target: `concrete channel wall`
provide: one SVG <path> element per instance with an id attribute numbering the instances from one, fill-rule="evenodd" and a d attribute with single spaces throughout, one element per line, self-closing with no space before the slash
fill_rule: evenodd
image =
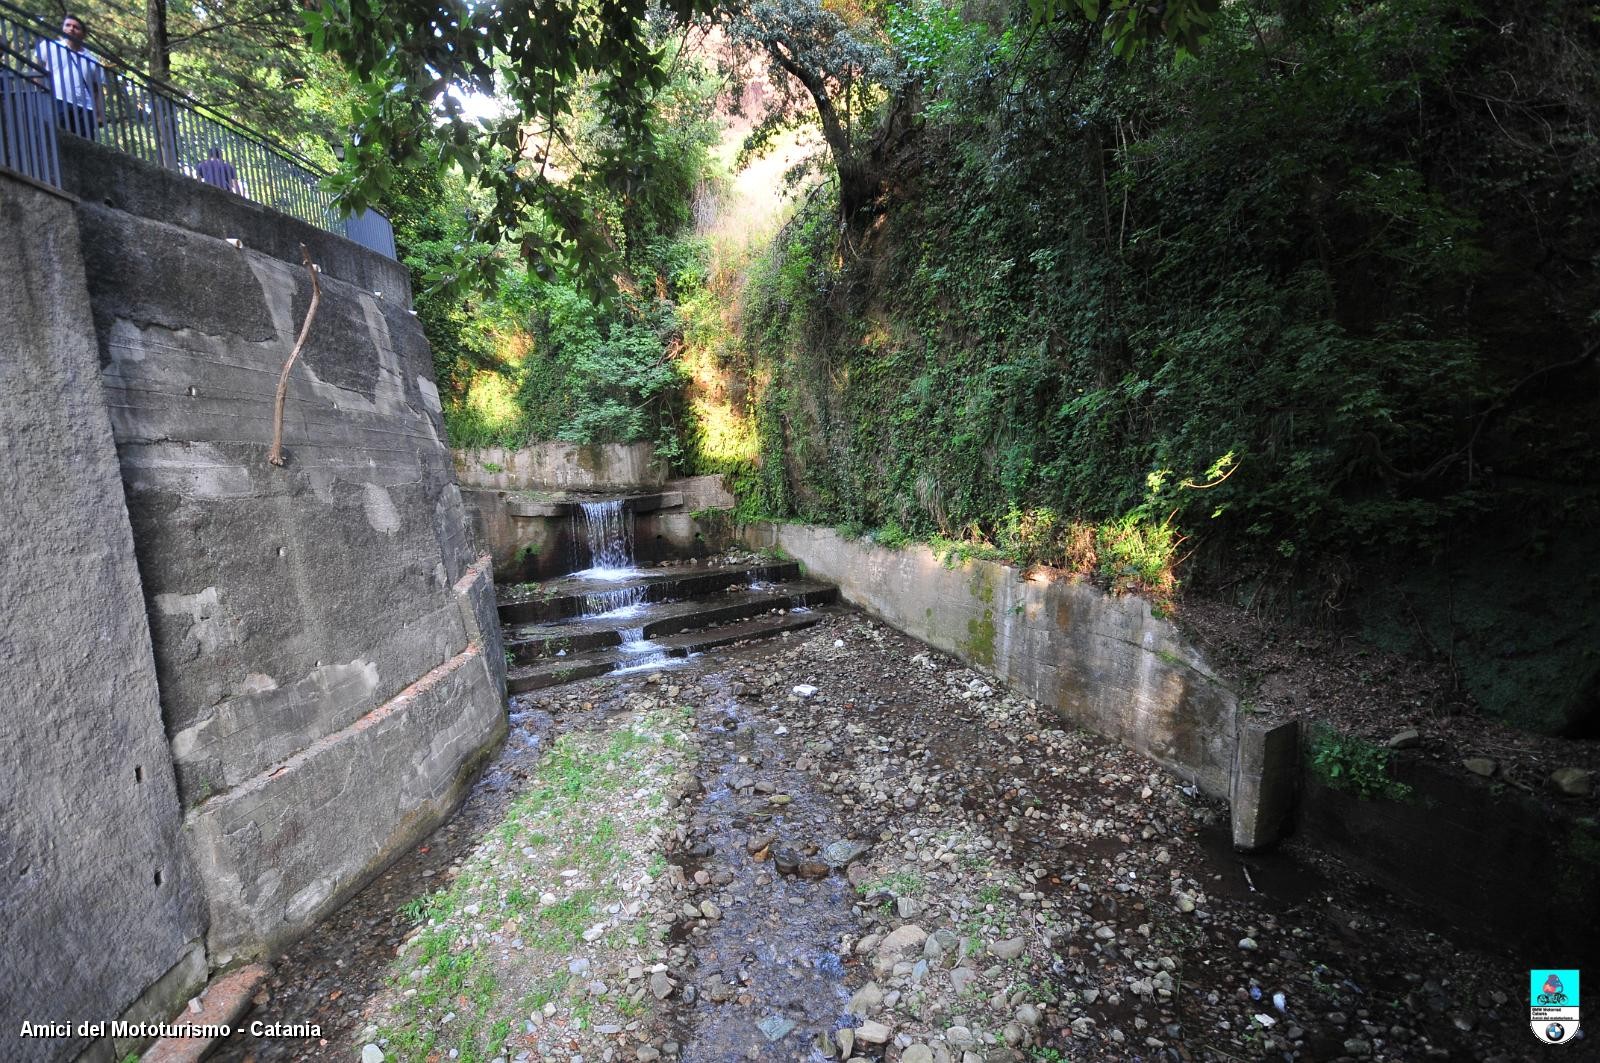
<path id="1" fill-rule="evenodd" d="M 77 215 L 71 200 L 0 176 L 0 245 L 8 249 L 0 293 L 0 495 L 5 498 L 0 555 L 0 686 L 6 706 L 0 722 L 0 1024 L 9 1060 L 51 1060 L 76 1053 L 82 1038 L 18 1038 L 22 1022 L 105 1020 L 138 1012 L 147 987 L 158 986 L 145 1007 L 166 1018 L 205 973 L 203 898 L 180 841 L 182 814 L 162 720 L 155 662 L 110 419 L 100 391 L 99 367 L 79 248 Z"/>
<path id="2" fill-rule="evenodd" d="M 582 544 L 576 540 L 572 510 L 580 498 L 622 497 L 634 515 L 635 558 L 642 564 L 704 556 L 726 547 L 732 522 L 722 521 L 709 528 L 692 516 L 698 510 L 731 508 L 735 502 L 717 474 L 666 480 L 657 487 L 643 487 L 626 481 L 592 480 L 578 493 L 560 485 L 580 477 L 574 464 L 562 471 L 555 456 L 575 457 L 578 448 L 559 443 L 560 451 L 544 452 L 539 445 L 526 451 L 543 453 L 541 469 L 557 481 L 517 489 L 463 488 L 462 494 L 475 540 L 491 556 L 496 581 L 515 583 L 552 578 L 586 566 L 589 562 Z M 620 476 L 633 469 L 654 467 L 653 449 L 620 448 L 633 456 L 602 464 Z M 458 476 L 473 465 L 484 451 L 457 451 L 455 458 Z"/>
<path id="3" fill-rule="evenodd" d="M 805 524 L 757 524 L 742 529 L 747 543 L 758 548 L 779 548 L 805 565 L 809 576 L 837 583 L 846 600 L 909 634 L 989 671 L 1018 690 L 1058 710 L 1070 721 L 1139 750 L 1230 806 L 1234 846 L 1246 851 L 1269 847 L 1290 832 L 1312 849 L 1331 852 L 1456 930 L 1572 961 L 1600 950 L 1600 923 L 1593 918 L 1594 898 L 1600 894 L 1600 833 L 1581 806 L 1552 807 L 1551 802 L 1437 761 L 1437 755 L 1415 748 L 1394 753 L 1388 768 L 1396 792 L 1367 796 L 1334 787 L 1305 768 L 1311 739 L 1293 722 L 1261 722 L 1239 710 L 1236 698 L 1169 622 L 1153 616 L 1147 603 L 1134 596 L 1115 597 L 1049 573 L 980 561 L 947 564 L 924 545 L 888 549 Z"/>
<path id="4" fill-rule="evenodd" d="M 1233 799 L 1238 723 L 1237 698 L 1168 621 L 1153 615 L 1148 602 L 1135 596 L 1113 596 L 1043 568 L 1025 574 L 1014 567 L 976 559 L 949 564 L 924 545 L 891 549 L 848 538 L 830 529 L 796 524 L 758 524 L 745 527 L 746 542 L 757 548 L 777 547 L 804 564 L 809 576 L 837 583 L 844 599 L 917 638 L 988 671 L 1017 690 L 1052 707 L 1081 727 L 1116 739 L 1165 766 L 1214 797 Z"/>
<path id="5" fill-rule="evenodd" d="M 5 524 L 6 686 L 16 684 L 0 763 L 14 783 L 0 800 L 2 868 L 0 1022 L 110 1020 L 143 1005 L 162 1020 L 213 970 L 278 951 L 449 814 L 505 731 L 504 670 L 489 557 L 476 555 L 445 437 L 429 350 L 392 263 L 297 222 L 87 144 L 73 144 L 69 177 L 107 194 L 75 203 L 0 174 L 0 236 L 14 253 L 0 266 L 0 328 L 7 339 L 0 413 L 8 445 L 7 494 L 19 507 Z M 320 309 L 287 391 L 284 467 L 267 464 L 276 380 L 312 298 L 301 241 L 339 269 L 322 273 Z M 132 1046 L 66 1040 L 20 1042 L 23 1059 L 118 1058 Z M 159 193 L 173 197 L 174 224 L 155 218 Z M 227 233 L 257 233 L 235 247 Z"/>

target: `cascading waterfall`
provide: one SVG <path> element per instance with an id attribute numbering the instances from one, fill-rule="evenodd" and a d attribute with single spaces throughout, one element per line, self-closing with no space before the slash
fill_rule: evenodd
<path id="1" fill-rule="evenodd" d="M 629 659 L 617 671 L 629 671 L 657 666 L 668 660 L 667 654 L 656 643 L 645 638 L 643 626 L 620 629 L 622 651 L 629 655 Z"/>
<path id="2" fill-rule="evenodd" d="M 579 525 L 580 538 L 589 551 L 591 567 L 574 574 L 582 579 L 620 581 L 639 575 L 633 558 L 632 517 L 621 499 L 604 501 L 580 503 L 575 517 Z M 625 617 L 641 610 L 645 599 L 644 586 L 636 585 L 613 590 L 592 592 L 585 595 L 584 618 Z M 658 666 L 668 661 L 668 655 L 655 643 L 646 639 L 642 626 L 620 629 L 621 649 L 626 658 L 616 671 L 622 672 Z"/>
<path id="3" fill-rule="evenodd" d="M 620 581 L 639 574 L 634 564 L 631 513 L 625 509 L 621 499 L 594 502 L 581 502 L 575 517 L 581 534 L 576 537 L 586 545 L 592 566 L 575 574 L 579 577 L 598 580 Z M 584 617 L 623 614 L 643 603 L 643 588 L 636 586 L 612 591 L 591 592 L 585 596 Z"/>
<path id="4" fill-rule="evenodd" d="M 586 577 L 620 579 L 636 574 L 634 566 L 631 513 L 624 509 L 622 499 L 579 503 L 579 522 L 591 559 L 591 567 L 580 574 Z"/>

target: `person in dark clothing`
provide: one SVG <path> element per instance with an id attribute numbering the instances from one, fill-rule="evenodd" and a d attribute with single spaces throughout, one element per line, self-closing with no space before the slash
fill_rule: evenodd
<path id="1" fill-rule="evenodd" d="M 210 157 L 199 164 L 196 169 L 199 178 L 209 184 L 237 194 L 242 194 L 241 187 L 235 168 L 221 157 L 220 149 L 214 146 L 210 152 Z"/>

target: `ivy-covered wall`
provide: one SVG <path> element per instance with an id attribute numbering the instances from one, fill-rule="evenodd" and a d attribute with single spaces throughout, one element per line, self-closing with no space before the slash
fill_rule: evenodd
<path id="1" fill-rule="evenodd" d="M 1402 0 L 1373 4 L 1313 0 L 1225 5 L 1209 43 L 1186 62 L 1158 53 L 1117 61 L 1088 37 L 928 15 L 896 41 L 920 85 L 920 122 L 901 150 L 878 216 L 843 227 L 825 193 L 812 197 L 752 276 L 745 293 L 743 352 L 726 363 L 748 392 L 743 415 L 761 450 L 743 481 L 747 509 L 872 530 L 882 539 L 943 537 L 1169 591 L 1177 580 L 1260 607 L 1364 628 L 1369 635 L 1448 658 L 1488 709 L 1542 730 L 1581 730 L 1595 710 L 1600 578 L 1583 556 L 1600 512 L 1592 457 L 1600 430 L 1600 372 L 1596 365 L 1600 165 L 1597 23 L 1579 4 Z"/>

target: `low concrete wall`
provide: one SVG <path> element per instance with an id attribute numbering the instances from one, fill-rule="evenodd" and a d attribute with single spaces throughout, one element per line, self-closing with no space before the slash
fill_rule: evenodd
<path id="1" fill-rule="evenodd" d="M 1213 797 L 1229 799 L 1235 760 L 1237 699 L 1170 622 L 1153 616 L 1147 602 L 1134 596 L 1114 596 L 1047 570 L 1035 570 L 1026 577 L 1014 567 L 977 560 L 948 565 L 924 545 L 892 550 L 847 538 L 829 529 L 800 525 L 758 524 L 745 528 L 746 542 L 758 548 L 778 547 L 804 564 L 809 575 L 838 584 L 843 598 L 915 637 L 990 672 L 1015 689 L 1060 711 L 1071 723 L 1116 739 L 1162 764 Z"/>
<path id="2" fill-rule="evenodd" d="M 516 583 L 553 578 L 574 570 L 576 566 L 576 549 L 572 540 L 572 518 L 532 518 L 514 516 L 501 490 L 463 488 L 462 497 L 476 547 L 492 559 L 494 579 L 499 582 Z"/>
<path id="3" fill-rule="evenodd" d="M 658 488 L 667 481 L 667 469 L 656 458 L 652 444 L 614 444 L 537 443 L 519 449 L 489 448 L 456 451 L 454 455 L 457 479 L 463 487 L 516 491 L 548 489 L 575 490 L 622 488 Z"/>
<path id="4" fill-rule="evenodd" d="M 478 549 L 492 558 L 496 581 L 514 583 L 554 578 L 588 564 L 585 550 L 575 539 L 569 501 L 525 501 L 514 493 L 499 489 L 465 488 L 461 493 Z M 720 474 L 667 480 L 660 491 L 641 498 L 641 505 L 635 508 L 635 556 L 640 564 L 705 557 L 725 549 L 734 539 L 731 520 L 715 518 L 703 521 L 692 516 L 695 511 L 728 509 L 735 503 Z M 556 478 L 574 479 L 584 475 L 576 465 L 556 470 L 554 464 L 564 454 L 552 451 L 540 459 Z M 458 471 L 464 458 L 459 451 L 456 456 Z"/>
<path id="5" fill-rule="evenodd" d="M 156 670 L 110 421 L 101 395 L 94 335 L 73 203 L 0 174 L 0 246 L 7 249 L 0 295 L 0 492 L 7 516 L 0 530 L 0 611 L 5 617 L 0 644 L 0 878 L 0 1033 L 7 1061 L 66 1059 L 86 1047 L 82 1037 L 18 1039 L 21 1022 L 105 1021 L 134 1009 L 149 986 L 158 985 L 148 1003 L 166 1017 L 205 977 L 203 901 L 179 840 L 182 814 L 162 721 Z M 98 1054 L 109 1059 L 113 1047 L 105 1041 Z"/>
<path id="6" fill-rule="evenodd" d="M 1436 762 L 1425 750 L 1408 750 L 1392 754 L 1389 776 L 1406 789 L 1402 796 L 1360 796 L 1330 787 L 1313 773 L 1306 773 L 1297 813 L 1296 836 L 1315 848 L 1331 852 L 1395 892 L 1418 901 L 1444 921 L 1477 936 L 1515 946 L 1553 966 L 1575 966 L 1600 953 L 1600 924 L 1594 908 L 1600 896 L 1600 830 L 1581 804 L 1552 809 L 1547 801 L 1510 786 Z"/>

